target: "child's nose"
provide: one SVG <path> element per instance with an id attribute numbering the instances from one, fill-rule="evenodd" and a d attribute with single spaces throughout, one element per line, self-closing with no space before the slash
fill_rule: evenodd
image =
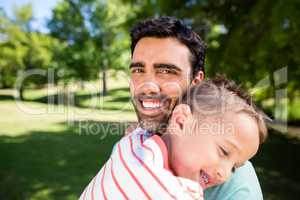
<path id="1" fill-rule="evenodd" d="M 230 177 L 231 173 L 231 169 L 228 168 L 227 170 L 227 167 L 223 167 L 218 169 L 217 169 L 216 173 L 216 177 L 219 185 L 220 184 L 223 183 Z"/>

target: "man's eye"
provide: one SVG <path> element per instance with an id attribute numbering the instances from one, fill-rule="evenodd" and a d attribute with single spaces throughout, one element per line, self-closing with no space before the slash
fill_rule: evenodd
<path id="1" fill-rule="evenodd" d="M 142 73 L 143 71 L 143 69 L 139 68 L 133 68 L 132 70 L 131 68 L 131 73 Z"/>
<path id="2" fill-rule="evenodd" d="M 160 69 L 158 69 L 157 72 L 163 74 L 176 74 L 176 71 L 168 69 L 162 68 Z"/>

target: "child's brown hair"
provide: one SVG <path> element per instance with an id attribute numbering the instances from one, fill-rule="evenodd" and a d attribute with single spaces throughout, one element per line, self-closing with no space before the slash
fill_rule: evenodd
<path id="1" fill-rule="evenodd" d="M 210 115 L 220 115 L 224 114 L 229 111 L 237 113 L 240 112 L 245 112 L 252 116 L 256 121 L 259 129 L 259 133 L 260 143 L 264 142 L 267 136 L 267 127 L 265 121 L 267 116 L 255 106 L 250 95 L 233 81 L 228 79 L 223 75 L 218 75 L 213 79 L 209 80 L 205 80 L 198 84 L 191 87 L 184 96 L 181 103 L 189 105 L 193 114 L 202 117 L 206 117 Z"/>

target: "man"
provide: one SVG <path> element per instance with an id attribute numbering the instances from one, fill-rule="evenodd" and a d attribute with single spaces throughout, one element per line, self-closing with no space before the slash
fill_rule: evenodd
<path id="1" fill-rule="evenodd" d="M 131 43 L 132 58 L 130 66 L 131 77 L 130 88 L 134 106 L 137 114 L 140 126 L 148 131 L 160 134 L 163 134 L 170 115 L 179 98 L 186 92 L 188 87 L 192 84 L 196 84 L 202 81 L 205 75 L 204 65 L 205 57 L 205 44 L 197 34 L 188 28 L 175 18 L 171 17 L 160 17 L 162 18 L 147 20 L 139 23 L 134 26 L 131 32 L 131 36 L 132 44 Z M 261 189 L 253 167 L 251 163 L 248 162 L 236 171 L 229 181 L 222 185 L 207 189 L 205 192 L 205 199 L 209 200 L 234 199 L 234 200 L 247 199 L 255 200 L 263 199 Z"/>

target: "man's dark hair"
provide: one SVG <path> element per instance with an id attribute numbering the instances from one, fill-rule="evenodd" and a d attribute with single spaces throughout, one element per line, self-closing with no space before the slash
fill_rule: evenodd
<path id="1" fill-rule="evenodd" d="M 145 20 L 138 23 L 132 28 L 130 36 L 131 36 L 131 53 L 133 54 L 135 47 L 139 40 L 145 37 L 152 37 L 161 38 L 174 37 L 182 43 L 187 46 L 191 53 L 190 60 L 192 67 L 193 76 L 195 76 L 199 71 L 203 71 L 205 74 L 204 64 L 205 60 L 205 56 L 206 46 L 205 44 L 198 34 L 193 31 L 185 25 L 179 20 L 174 17 L 164 16 L 163 17 L 152 19 Z"/>

